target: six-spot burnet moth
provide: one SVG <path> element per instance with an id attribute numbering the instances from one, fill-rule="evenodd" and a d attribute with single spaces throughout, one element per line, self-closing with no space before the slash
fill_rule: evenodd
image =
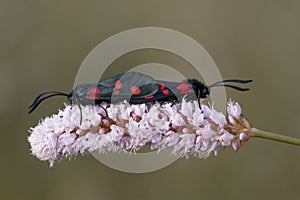
<path id="1" fill-rule="evenodd" d="M 100 105 L 101 102 L 112 103 L 121 102 L 125 100 L 132 104 L 139 104 L 156 101 L 161 103 L 166 102 L 179 102 L 183 100 L 198 100 L 200 107 L 200 99 L 206 98 L 210 93 L 210 89 L 213 87 L 222 86 L 232 88 L 239 91 L 246 91 L 250 89 L 244 88 L 229 84 L 227 83 L 236 83 L 245 84 L 253 81 L 251 80 L 230 79 L 216 82 L 208 86 L 201 82 L 195 79 L 188 79 L 181 82 L 172 82 L 160 80 L 156 80 L 152 77 L 138 72 L 128 72 L 126 73 L 120 74 L 105 80 L 100 81 L 95 84 L 85 84 L 77 86 L 72 92 L 68 94 L 54 91 L 52 92 L 44 92 L 38 95 L 30 106 L 28 114 L 36 109 L 42 101 L 51 97 L 60 95 L 67 96 L 69 102 L 78 104 L 79 105 L 96 104 Z"/>

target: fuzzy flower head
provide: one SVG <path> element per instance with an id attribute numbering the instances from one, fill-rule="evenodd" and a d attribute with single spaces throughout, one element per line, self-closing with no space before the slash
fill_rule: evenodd
<path id="1" fill-rule="evenodd" d="M 230 115 L 238 119 L 239 119 L 242 113 L 242 109 L 240 105 L 236 102 L 234 102 L 230 100 L 228 104 L 227 111 L 228 115 Z"/>
<path id="2" fill-rule="evenodd" d="M 159 150 L 167 148 L 172 148 L 172 154 L 182 157 L 197 156 L 201 158 L 207 158 L 212 152 L 215 156 L 221 148 L 232 145 L 235 150 L 238 150 L 242 144 L 248 140 L 251 135 L 251 128 L 250 124 L 246 118 L 242 116 L 241 106 L 237 103 L 229 102 L 227 107 L 228 117 L 214 109 L 202 104 L 200 109 L 197 101 L 185 101 L 174 105 L 170 103 L 162 105 L 158 103 L 133 105 L 126 102 L 115 104 L 111 104 L 91 105 L 81 106 L 81 112 L 77 105 L 66 105 L 65 109 L 50 117 L 46 118 L 35 127 L 30 129 L 30 136 L 27 138 L 31 146 L 31 153 L 42 161 L 49 161 L 51 166 L 56 162 L 64 158 L 76 156 L 79 153 L 84 154 L 95 151 L 102 152 L 137 151 L 146 145 L 150 145 L 152 150 Z M 104 113 L 103 108 L 107 110 L 108 116 Z"/>
<path id="3" fill-rule="evenodd" d="M 232 146 L 234 150 L 238 150 L 244 142 L 245 143 L 252 135 L 252 127 L 250 123 L 247 118 L 242 115 L 242 109 L 240 105 L 236 102 L 230 101 L 227 106 L 228 120 L 230 126 L 226 126 L 226 129 L 230 132 L 235 135 L 235 139 L 234 137 L 232 141 Z"/>

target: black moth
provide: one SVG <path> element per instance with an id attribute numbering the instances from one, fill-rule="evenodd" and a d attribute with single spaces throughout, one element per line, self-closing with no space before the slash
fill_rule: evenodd
<path id="1" fill-rule="evenodd" d="M 41 102 L 48 98 L 60 95 L 67 96 L 69 102 L 81 105 L 94 104 L 99 104 L 103 102 L 112 103 L 121 102 L 125 100 L 132 104 L 139 104 L 156 101 L 161 103 L 166 102 L 180 102 L 183 98 L 187 100 L 198 100 L 200 107 L 200 99 L 206 98 L 210 94 L 210 90 L 212 87 L 221 86 L 229 87 L 241 91 L 246 91 L 250 89 L 231 85 L 226 83 L 236 83 L 245 84 L 253 81 L 251 80 L 230 79 L 216 82 L 208 86 L 201 82 L 195 79 L 188 79 L 181 82 L 172 82 L 160 80 L 156 80 L 152 77 L 138 72 L 128 72 L 126 73 L 120 74 L 108 79 L 100 81 L 95 84 L 85 84 L 77 86 L 72 92 L 68 94 L 54 91 L 52 92 L 44 92 L 38 95 L 30 106 L 28 114 L 36 109 Z"/>

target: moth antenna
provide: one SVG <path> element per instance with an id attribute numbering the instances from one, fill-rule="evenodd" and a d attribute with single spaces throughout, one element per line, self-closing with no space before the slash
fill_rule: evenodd
<path id="1" fill-rule="evenodd" d="M 34 102 L 28 107 L 31 108 L 39 99 L 40 98 L 44 95 L 49 94 L 56 94 L 67 95 L 67 94 L 60 92 L 53 91 L 51 92 L 45 92 L 41 93 L 35 97 L 36 98 L 32 101 Z"/>
<path id="2" fill-rule="evenodd" d="M 247 88 L 244 88 L 232 85 L 224 84 L 220 84 L 222 85 L 214 85 L 209 87 L 213 87 L 220 86 L 232 88 L 239 91 L 247 91 L 251 89 Z"/>
<path id="3" fill-rule="evenodd" d="M 233 83 L 237 83 L 244 84 L 252 82 L 254 80 L 248 80 L 234 79 L 226 79 L 228 80 L 224 80 L 216 82 L 209 86 L 209 88 L 219 84 L 222 83 L 229 83 L 229 82 Z"/>
<path id="4" fill-rule="evenodd" d="M 28 115 L 29 114 L 35 110 L 40 104 L 40 103 L 46 99 L 47 99 L 54 96 L 69 96 L 69 94 L 67 94 L 59 92 L 45 92 L 40 94 L 34 99 L 34 100 L 32 104 L 29 107 L 30 111 L 29 109 Z M 47 94 L 52 94 L 47 96 L 46 96 L 42 98 L 40 98 L 44 95 L 46 95 Z"/>

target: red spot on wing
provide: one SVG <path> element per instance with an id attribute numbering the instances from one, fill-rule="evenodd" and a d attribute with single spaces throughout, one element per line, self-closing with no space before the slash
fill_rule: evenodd
<path id="1" fill-rule="evenodd" d="M 117 95 L 121 92 L 119 90 L 115 90 L 113 93 L 115 95 Z"/>
<path id="2" fill-rule="evenodd" d="M 102 91 L 100 89 L 96 87 L 93 87 L 88 90 L 88 94 L 91 94 L 89 95 L 94 94 L 98 94 Z"/>
<path id="3" fill-rule="evenodd" d="M 90 99 L 93 100 L 98 99 L 98 96 L 95 94 L 88 94 L 86 97 L 86 99 Z"/>
<path id="4" fill-rule="evenodd" d="M 189 84 L 184 83 L 180 83 L 182 84 L 179 84 L 176 88 L 181 91 L 181 94 L 184 94 L 192 92 L 192 89 L 191 89 Z"/>
<path id="5" fill-rule="evenodd" d="M 149 95 L 151 96 L 146 96 L 145 99 L 150 99 L 154 98 L 154 95 Z"/>
<path id="6" fill-rule="evenodd" d="M 94 100 L 100 98 L 96 95 L 98 94 L 102 91 L 98 88 L 96 87 L 93 87 L 89 88 L 89 89 L 87 93 L 86 99 L 89 99 Z"/>
<path id="7" fill-rule="evenodd" d="M 167 89 L 163 89 L 162 91 L 164 95 L 168 95 L 169 94 L 169 90 Z"/>
<path id="8" fill-rule="evenodd" d="M 161 90 L 165 88 L 165 84 L 163 83 L 158 83 L 159 87 Z"/>
<path id="9" fill-rule="evenodd" d="M 139 87 L 135 86 L 131 86 L 130 89 L 132 94 L 137 95 L 141 93 L 141 89 Z"/>
<path id="10" fill-rule="evenodd" d="M 117 82 L 116 80 L 114 84 L 115 88 L 120 89 L 122 86 L 122 84 L 120 80 L 117 80 Z"/>

